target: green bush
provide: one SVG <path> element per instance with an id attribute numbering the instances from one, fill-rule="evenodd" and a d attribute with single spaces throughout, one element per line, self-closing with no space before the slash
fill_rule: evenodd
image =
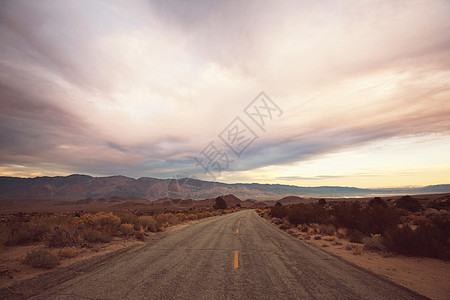
<path id="1" fill-rule="evenodd" d="M 38 268 L 44 268 L 48 269 L 56 267 L 59 263 L 57 257 L 47 250 L 45 249 L 37 249 L 39 250 L 34 250 L 30 253 L 28 253 L 24 261 L 24 263 L 32 266 Z"/>

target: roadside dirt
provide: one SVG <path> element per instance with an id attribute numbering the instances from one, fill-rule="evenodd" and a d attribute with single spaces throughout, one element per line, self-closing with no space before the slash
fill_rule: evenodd
<path id="1" fill-rule="evenodd" d="M 309 239 L 305 239 L 305 234 L 299 230 L 295 229 L 289 229 L 288 233 L 304 241 L 305 243 L 316 246 L 354 264 L 369 270 L 418 293 L 426 296 L 432 299 L 450 299 L 450 262 L 437 259 L 422 257 L 409 257 L 398 255 L 393 255 L 385 252 L 365 251 L 362 244 L 351 243 L 347 240 L 334 237 L 330 237 L 328 242 L 325 236 L 318 240 L 313 238 L 319 235 L 314 235 Z M 354 254 L 351 250 L 348 250 L 352 244 L 361 250 L 361 254 Z M 359 251 L 354 252 L 359 253 Z"/>

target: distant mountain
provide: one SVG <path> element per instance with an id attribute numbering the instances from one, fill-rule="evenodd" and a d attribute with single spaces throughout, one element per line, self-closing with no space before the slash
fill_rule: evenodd
<path id="1" fill-rule="evenodd" d="M 418 188 L 400 188 L 364 189 L 351 187 L 329 186 L 309 187 L 275 184 L 245 184 L 241 183 L 233 184 L 228 184 L 217 182 L 212 182 L 186 178 L 176 180 L 172 179 L 163 179 L 143 177 L 138 179 L 129 178 L 124 176 L 94 177 L 86 175 L 71 175 L 64 177 L 38 177 L 34 178 L 0 177 L 0 199 L 43 199 L 76 200 L 89 198 L 96 199 L 116 197 L 136 197 L 154 201 L 162 198 L 181 199 L 213 199 L 219 195 L 228 195 L 232 194 L 241 199 L 274 200 L 288 196 L 311 197 L 367 197 L 375 195 L 423 194 L 442 193 L 450 193 L 450 184 L 435 185 Z M 286 198 L 286 202 L 300 199 Z"/>

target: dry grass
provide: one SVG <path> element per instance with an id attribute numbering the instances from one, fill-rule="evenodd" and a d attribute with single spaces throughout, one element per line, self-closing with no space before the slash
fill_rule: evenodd
<path id="1" fill-rule="evenodd" d="M 352 252 L 353 255 L 362 255 L 363 251 L 363 250 L 362 246 L 360 246 L 352 244 L 347 244 L 346 248 L 345 249 Z"/>
<path id="2" fill-rule="evenodd" d="M 337 229 L 335 235 L 336 233 L 337 237 L 341 238 L 345 238 L 347 235 L 348 230 L 345 228 L 339 228 Z"/>
<path id="3" fill-rule="evenodd" d="M 58 257 L 61 258 L 72 258 L 76 257 L 79 251 L 78 248 L 74 247 L 64 247 L 58 251 Z"/>
<path id="4" fill-rule="evenodd" d="M 335 241 L 336 239 L 336 237 L 334 236 L 324 236 L 323 239 L 324 240 L 331 242 Z"/>

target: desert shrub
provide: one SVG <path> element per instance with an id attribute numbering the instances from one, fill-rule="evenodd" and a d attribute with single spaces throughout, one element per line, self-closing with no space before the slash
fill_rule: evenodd
<path id="1" fill-rule="evenodd" d="M 138 219 L 139 224 L 143 227 L 145 231 L 149 231 L 154 232 L 158 231 L 159 229 L 157 225 L 157 221 L 151 216 L 139 216 Z"/>
<path id="2" fill-rule="evenodd" d="M 413 230 L 407 225 L 387 231 L 383 239 L 383 243 L 389 251 L 405 255 L 420 256 L 425 256 L 450 260 L 450 245 L 449 241 L 450 225 L 450 220 L 446 219 L 436 218 L 429 224 L 420 225 L 416 230 Z"/>
<path id="3" fill-rule="evenodd" d="M 334 226 L 335 225 L 327 224 L 321 224 L 317 226 L 320 233 L 331 236 L 332 235 L 334 235 L 336 230 Z"/>
<path id="4" fill-rule="evenodd" d="M 375 199 L 370 200 L 368 204 L 369 204 L 370 207 L 380 206 L 386 208 L 387 206 L 387 204 L 382 198 L 378 197 L 373 198 Z"/>
<path id="5" fill-rule="evenodd" d="M 131 235 L 134 231 L 134 225 L 132 224 L 126 223 L 124 223 L 120 225 L 120 232 L 126 235 Z"/>
<path id="6" fill-rule="evenodd" d="M 74 246 L 79 244 L 80 242 L 79 232 L 75 228 L 65 227 L 67 228 L 55 226 L 48 236 L 46 243 L 48 247 L 60 248 L 65 247 L 69 247 Z"/>
<path id="7" fill-rule="evenodd" d="M 31 267 L 42 268 L 46 268 L 48 269 L 56 267 L 58 264 L 58 260 L 56 256 L 47 250 L 45 249 L 37 249 L 39 250 L 34 250 L 30 253 L 28 253 L 24 261 L 24 263 L 33 266 Z"/>
<path id="8" fill-rule="evenodd" d="M 225 200 L 224 201 L 223 197 L 220 196 L 215 199 L 215 203 L 213 207 L 215 209 L 225 209 L 227 208 L 227 204 Z"/>
<path id="9" fill-rule="evenodd" d="M 117 233 L 119 229 L 121 222 L 120 218 L 112 213 L 110 212 L 111 213 L 100 212 L 95 215 L 94 222 L 98 224 L 102 230 L 104 232 L 110 235 L 113 235 Z"/>
<path id="10" fill-rule="evenodd" d="M 41 223 L 23 222 L 13 223 L 8 225 L 9 235 L 7 242 L 6 240 L 6 245 L 11 246 L 26 244 L 30 243 L 34 243 L 42 241 L 49 230 L 49 226 L 45 224 Z"/>
<path id="11" fill-rule="evenodd" d="M 172 224 L 176 224 L 177 222 L 177 221 L 173 214 L 168 213 L 164 213 L 156 216 L 156 220 L 159 228 L 164 227 L 166 227 Z"/>
<path id="12" fill-rule="evenodd" d="M 145 232 L 142 226 L 140 226 L 139 230 L 135 232 L 135 238 L 142 241 L 145 240 Z"/>
<path id="13" fill-rule="evenodd" d="M 181 222 L 183 221 L 186 220 L 186 215 L 183 213 L 178 213 L 174 216 Z"/>
<path id="14" fill-rule="evenodd" d="M 298 204 L 296 205 L 292 205 L 289 209 L 288 218 L 291 223 L 295 225 L 301 224 L 322 223 L 326 223 L 329 215 L 325 209 L 321 206 L 317 204 Z"/>
<path id="15" fill-rule="evenodd" d="M 84 240 L 88 241 L 86 242 L 95 243 L 99 242 L 102 243 L 106 243 L 111 241 L 111 236 L 108 235 L 104 233 L 94 229 L 88 229 L 85 229 L 83 233 Z"/>
<path id="16" fill-rule="evenodd" d="M 336 231 L 335 235 L 340 238 L 345 238 L 347 235 L 348 230 L 345 228 L 341 228 L 343 227 L 339 228 Z"/>
<path id="17" fill-rule="evenodd" d="M 345 250 L 350 251 L 353 253 L 351 254 L 357 255 L 361 255 L 362 253 L 362 247 L 357 245 L 351 244 L 347 244 L 345 248 Z"/>
<path id="18" fill-rule="evenodd" d="M 367 207 L 361 210 L 361 218 L 357 224 L 356 223 L 356 228 L 367 235 L 372 234 L 381 234 L 390 229 L 397 227 L 400 220 L 400 217 L 396 209 L 385 206 L 379 205 L 374 205 L 371 207 Z"/>
<path id="19" fill-rule="evenodd" d="M 75 258 L 78 253 L 78 249 L 75 247 L 65 247 L 61 249 L 60 249 L 58 253 L 58 257 L 63 258 Z"/>
<path id="20" fill-rule="evenodd" d="M 384 251 L 386 250 L 386 246 L 383 243 L 383 239 L 381 236 L 377 235 L 369 237 L 364 237 L 363 240 L 364 248 L 368 250 Z"/>
<path id="21" fill-rule="evenodd" d="M 272 217 L 278 218 L 282 219 L 288 216 L 289 212 L 289 208 L 285 206 L 280 205 L 278 206 L 276 205 L 271 208 L 269 215 Z"/>
<path id="22" fill-rule="evenodd" d="M 353 255 L 362 255 L 363 249 L 362 247 L 353 245 L 352 249 L 351 250 Z"/>
<path id="23" fill-rule="evenodd" d="M 327 241 L 332 242 L 336 240 L 336 237 L 334 236 L 324 236 L 323 239 Z"/>
<path id="24" fill-rule="evenodd" d="M 325 199 L 322 198 L 318 200 L 318 205 L 325 206 L 327 204 Z"/>
<path id="25" fill-rule="evenodd" d="M 79 222 L 83 224 L 87 225 L 97 230 L 99 230 L 109 235 L 114 235 L 118 233 L 121 222 L 120 218 L 111 212 L 107 213 L 105 212 L 100 212 L 93 215 L 88 213 L 83 215 L 79 218 Z"/>
<path id="26" fill-rule="evenodd" d="M 121 220 L 122 223 L 132 224 L 134 225 L 136 229 L 139 225 L 138 216 L 135 215 L 135 214 L 128 212 L 120 212 L 122 213 L 117 213 L 117 215 Z"/>
<path id="27" fill-rule="evenodd" d="M 197 215 L 195 214 L 189 214 L 186 216 L 186 220 L 197 220 Z"/>
<path id="28" fill-rule="evenodd" d="M 341 227 L 351 229 L 357 229 L 359 224 L 361 223 L 362 217 L 360 206 L 358 202 L 347 203 L 343 202 L 338 204 L 333 207 L 333 214 L 335 218 L 334 221 L 336 228 Z"/>
<path id="29" fill-rule="evenodd" d="M 342 227 L 359 231 L 367 235 L 372 234 L 380 234 L 389 229 L 395 228 L 400 220 L 400 216 L 394 208 L 386 207 L 382 205 L 374 205 L 365 207 L 361 207 L 359 203 L 354 202 L 352 203 L 341 203 L 333 207 L 334 223 L 337 228 Z"/>
<path id="30" fill-rule="evenodd" d="M 307 234 L 313 234 L 317 233 L 317 232 L 315 227 L 309 227 L 308 225 L 307 230 Z"/>
<path id="31" fill-rule="evenodd" d="M 397 200 L 396 206 L 399 208 L 402 208 L 408 210 L 412 212 L 416 212 L 422 210 L 422 207 L 418 200 L 408 195 L 409 196 L 404 196 Z"/>
<path id="32" fill-rule="evenodd" d="M 358 230 L 354 229 L 353 230 L 349 230 L 347 233 L 347 236 L 350 242 L 355 243 L 362 243 L 363 237 L 364 239 L 364 234 Z"/>
<path id="33" fill-rule="evenodd" d="M 10 231 L 7 225 L 3 223 L 0 223 L 0 246 L 5 246 L 9 238 L 10 232 Z"/>

